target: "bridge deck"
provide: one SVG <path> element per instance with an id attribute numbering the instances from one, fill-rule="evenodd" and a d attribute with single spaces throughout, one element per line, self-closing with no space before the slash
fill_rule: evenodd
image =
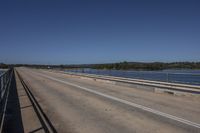
<path id="1" fill-rule="evenodd" d="M 65 74 L 25 68 L 17 68 L 17 70 L 35 97 L 44 112 L 55 128 L 57 132 L 61 133 L 63 132 L 98 133 L 113 132 L 117 133 L 148 132 L 152 133 L 159 132 L 175 132 L 179 133 L 190 132 L 200 132 L 200 97 L 196 96 L 176 96 L 165 94 L 161 94 L 137 89 L 130 87 L 121 86 L 114 84 L 110 84 L 103 82 L 95 82 L 92 80 L 74 77 L 70 75 Z M 20 97 L 21 103 L 26 104 L 26 100 L 21 98 Z M 17 88 L 21 88 L 18 80 L 17 78 Z M 24 113 L 21 111 L 23 119 Z M 29 123 L 27 120 L 24 124 Z"/>

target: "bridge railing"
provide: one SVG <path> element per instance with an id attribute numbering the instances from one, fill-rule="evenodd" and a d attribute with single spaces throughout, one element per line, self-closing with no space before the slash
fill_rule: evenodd
<path id="1" fill-rule="evenodd" d="M 5 91 L 8 85 L 8 83 L 10 79 L 11 74 L 11 70 L 9 70 L 0 75 L 0 100 L 1 102 L 5 94 Z"/>
<path id="2" fill-rule="evenodd" d="M 8 95 L 11 79 L 13 72 L 13 71 L 14 70 L 10 69 L 4 72 L 4 73 L 0 75 L 0 131 L 2 128 L 2 124 L 4 120 L 4 118 L 6 106 Z"/>
<path id="3" fill-rule="evenodd" d="M 124 70 L 107 70 L 89 69 L 84 68 L 82 69 L 68 69 L 64 71 L 68 72 L 72 72 L 81 73 L 92 74 L 108 76 L 112 76 L 122 78 L 128 78 L 144 80 L 161 81 L 161 82 L 176 83 L 194 85 L 199 85 L 200 87 L 200 75 L 199 71 L 197 71 L 193 70 L 193 72 L 185 71 L 187 72 L 182 72 L 176 71 L 178 72 L 165 71 L 138 71 L 130 70 L 132 71 Z"/>
<path id="4" fill-rule="evenodd" d="M 153 89 L 153 91 L 164 90 L 164 92 L 167 92 L 175 94 L 200 94 L 200 86 L 198 85 L 190 85 L 186 84 L 172 83 L 156 81 L 148 80 L 135 79 L 127 78 L 118 77 L 110 76 L 101 75 L 91 74 L 82 73 L 72 72 L 66 72 L 60 71 L 61 73 L 65 73 L 71 75 L 86 77 L 96 79 L 94 80 L 99 79 L 113 81 L 119 83 L 125 83 L 135 85 L 137 86 L 135 86 L 137 89 L 138 85 L 152 87 Z"/>

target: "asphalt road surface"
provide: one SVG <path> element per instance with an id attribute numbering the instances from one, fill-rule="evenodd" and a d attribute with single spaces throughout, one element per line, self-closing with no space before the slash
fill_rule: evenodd
<path id="1" fill-rule="evenodd" d="M 133 133 L 184 133 L 189 132 L 200 133 L 200 96 L 175 96 L 168 94 L 160 94 L 132 88 L 101 82 L 96 82 L 92 80 L 74 77 L 66 74 L 26 68 L 18 68 L 16 69 L 27 84 L 41 106 L 43 110 L 54 126 L 59 133 Z"/>

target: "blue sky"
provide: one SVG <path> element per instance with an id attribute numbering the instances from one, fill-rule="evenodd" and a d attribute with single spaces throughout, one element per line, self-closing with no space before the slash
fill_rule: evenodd
<path id="1" fill-rule="evenodd" d="M 11 63 L 47 64 L 75 64 L 102 63 L 126 61 L 140 61 L 145 62 L 160 61 L 164 62 L 179 61 L 200 61 L 200 0 L 141 0 L 84 0 L 53 0 L 27 0 L 19 1 L 0 0 L 0 62 Z"/>

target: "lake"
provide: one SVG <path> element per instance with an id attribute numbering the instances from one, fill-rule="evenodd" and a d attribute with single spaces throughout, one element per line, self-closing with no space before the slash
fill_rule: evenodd
<path id="1" fill-rule="evenodd" d="M 128 78 L 139 79 L 151 80 L 168 82 L 177 83 L 181 83 L 195 85 L 200 85 L 200 70 L 171 70 L 153 71 L 137 71 L 133 70 L 129 71 L 123 70 L 101 70 L 85 68 L 86 69 L 75 69 L 65 70 L 71 72 L 86 73 L 91 74 L 104 75 L 120 77 Z"/>

